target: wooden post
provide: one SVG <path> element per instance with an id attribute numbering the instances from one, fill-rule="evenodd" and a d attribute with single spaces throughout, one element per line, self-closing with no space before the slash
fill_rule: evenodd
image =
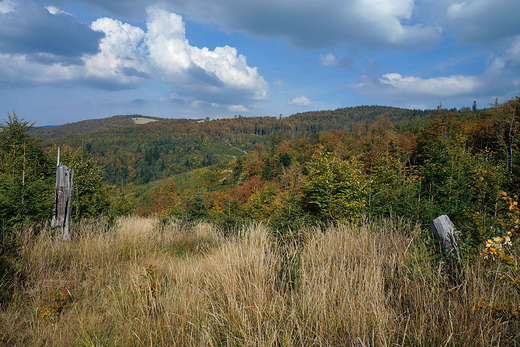
<path id="1" fill-rule="evenodd" d="M 72 205 L 73 191 L 73 179 L 74 171 L 65 166 L 60 164 L 59 156 L 61 151 L 58 147 L 58 155 L 56 175 L 55 200 L 51 223 L 51 229 L 54 228 L 61 227 L 62 235 L 63 240 L 70 241 L 70 233 L 69 231 Z"/>

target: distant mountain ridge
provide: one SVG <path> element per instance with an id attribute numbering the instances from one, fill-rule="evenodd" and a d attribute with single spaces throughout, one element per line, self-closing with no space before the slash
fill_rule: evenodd
<path id="1" fill-rule="evenodd" d="M 245 117 L 238 115 L 232 118 L 208 119 L 168 119 L 136 115 L 120 116 L 89 120 L 64 125 L 54 128 L 37 128 L 33 130 L 35 134 L 41 133 L 44 146 L 48 148 L 66 145 L 76 148 L 82 148 L 98 159 L 103 166 L 107 182 L 114 184 L 121 182 L 132 182 L 137 185 L 215 164 L 224 164 L 237 157 L 244 156 L 258 146 L 268 146 L 272 143 L 295 140 L 309 136 L 314 133 L 330 131 L 341 131 L 350 132 L 365 128 L 370 124 L 381 124 L 385 127 L 394 126 L 398 132 L 406 131 L 411 121 L 421 122 L 435 110 L 411 110 L 385 106 L 359 106 L 333 110 L 315 111 L 295 114 L 288 117 Z"/>
<path id="2" fill-rule="evenodd" d="M 35 127 L 30 131 L 34 135 L 40 135 L 43 142 L 69 135 L 75 135 L 122 127 L 135 125 L 137 123 L 132 119 L 136 118 L 143 119 L 159 120 L 163 118 L 140 115 L 135 115 L 118 115 L 106 118 L 85 120 L 57 126 L 49 126 Z"/>

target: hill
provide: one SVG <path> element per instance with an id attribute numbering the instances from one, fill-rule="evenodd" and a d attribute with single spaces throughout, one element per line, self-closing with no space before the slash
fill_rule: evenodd
<path id="1" fill-rule="evenodd" d="M 99 119 L 93 119 L 70 123 L 58 126 L 46 127 L 34 127 L 31 131 L 32 136 L 40 134 L 42 141 L 47 141 L 69 135 L 75 135 L 92 132 L 121 127 L 134 125 L 135 124 L 144 124 L 150 121 L 155 121 L 161 118 L 138 115 L 117 115 L 112 117 Z"/>
<path id="2" fill-rule="evenodd" d="M 416 119 L 423 119 L 434 111 L 411 110 L 381 106 L 360 106 L 334 110 L 316 111 L 296 114 L 289 117 L 247 117 L 237 116 L 233 118 L 196 120 L 190 119 L 163 119 L 139 116 L 143 120 L 149 119 L 156 121 L 138 125 L 132 120 L 137 116 L 116 116 L 104 119 L 92 120 L 68 124 L 52 129 L 45 129 L 42 135 L 43 144 L 48 147 L 68 145 L 74 148 L 82 147 L 98 159 L 104 167 L 106 180 L 113 184 L 119 184 L 123 181 L 138 185 L 195 169 L 230 161 L 234 158 L 245 155 L 257 146 L 261 146 L 273 141 L 295 140 L 322 131 L 352 131 L 355 127 L 366 123 L 389 122 L 396 125 Z"/>

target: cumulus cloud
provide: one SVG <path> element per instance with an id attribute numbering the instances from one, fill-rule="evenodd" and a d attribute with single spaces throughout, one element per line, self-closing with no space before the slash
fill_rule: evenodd
<path id="1" fill-rule="evenodd" d="M 255 68 L 248 66 L 246 57 L 230 46 L 218 47 L 213 50 L 191 46 L 186 37 L 182 16 L 159 9 L 148 10 L 147 31 L 112 18 L 101 18 L 88 25 L 80 23 L 72 16 L 53 6 L 42 7 L 34 3 L 14 3 L 9 0 L 3 0 L 0 5 L 0 86 L 31 85 L 45 84 L 54 85 L 82 84 L 102 89 L 113 90 L 137 88 L 155 75 L 160 75 L 166 83 L 174 87 L 176 94 L 182 97 L 190 97 L 201 101 L 232 105 L 239 101 L 267 100 L 268 84 Z M 22 25 L 13 25 L 20 21 Z"/>
<path id="2" fill-rule="evenodd" d="M 403 76 L 398 73 L 387 73 L 376 79 L 365 75 L 359 78 L 360 82 L 348 87 L 363 95 L 388 102 L 406 102 L 413 99 L 421 103 L 427 102 L 460 98 L 485 98 L 490 99 L 494 96 L 501 95 L 506 98 L 512 97 L 512 93 L 518 86 L 518 79 L 513 77 L 515 73 L 520 72 L 520 34 L 512 39 L 509 47 L 493 59 L 482 75 L 471 75 L 455 74 L 447 76 L 424 78 L 416 76 Z M 451 12 L 455 15 L 465 10 L 466 3 L 462 3 L 452 7 Z"/>
<path id="3" fill-rule="evenodd" d="M 149 78 L 146 67 L 139 54 L 139 43 L 144 35 L 142 30 L 109 18 L 102 18 L 92 23 L 88 29 L 101 38 L 96 47 L 98 54 L 84 54 L 76 59 L 81 62 L 76 64 L 65 64 L 55 54 L 43 52 L 37 52 L 30 54 L 17 53 L 0 55 L 0 71 L 4 78 L 0 81 L 0 85 L 62 85 L 82 84 L 109 90 L 135 88 Z M 59 16 L 63 15 L 59 9 L 54 9 Z M 48 11 L 49 16 L 54 16 Z"/>
<path id="4" fill-rule="evenodd" d="M 148 9 L 149 16 L 145 41 L 151 60 L 155 67 L 163 73 L 163 79 L 168 83 L 174 86 L 180 95 L 190 95 L 208 101 L 227 104 L 231 95 L 234 100 L 237 95 L 247 99 L 258 100 L 267 100 L 268 84 L 258 72 L 257 68 L 248 66 L 246 56 L 237 53 L 237 49 L 229 46 L 217 47 L 213 50 L 191 46 L 186 38 L 184 24 L 181 16 L 156 8 Z"/>
<path id="5" fill-rule="evenodd" d="M 311 106 L 312 104 L 312 103 L 307 97 L 303 96 L 299 97 L 297 97 L 291 100 L 287 100 L 287 104 L 290 105 L 307 106 Z"/>
<path id="6" fill-rule="evenodd" d="M 230 105 L 228 108 L 229 111 L 234 112 L 249 112 L 249 109 L 243 105 Z"/>
<path id="7" fill-rule="evenodd" d="M 141 29 L 111 18 L 100 18 L 92 23 L 91 27 L 95 30 L 105 34 L 105 38 L 101 40 L 100 45 L 101 52 L 93 57 L 89 57 L 85 59 L 85 73 L 84 77 L 87 84 L 107 89 L 115 89 L 134 88 L 142 84 L 146 79 L 150 78 L 145 58 L 141 56 L 140 44 L 146 33 Z"/>

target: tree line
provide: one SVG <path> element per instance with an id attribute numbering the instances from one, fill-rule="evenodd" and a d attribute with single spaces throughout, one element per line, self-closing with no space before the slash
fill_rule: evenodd
<path id="1" fill-rule="evenodd" d="M 294 229 L 304 224 L 356 221 L 365 216 L 405 216 L 426 223 L 440 214 L 448 214 L 459 228 L 470 230 L 471 242 L 477 243 L 489 234 L 490 228 L 504 211 L 500 193 L 518 191 L 518 122 L 519 96 L 500 104 L 496 102 L 488 109 L 445 110 L 440 107 L 431 113 L 372 106 L 300 114 L 289 117 L 246 117 L 198 122 L 187 120 L 164 120 L 139 126 L 123 127 L 61 138 L 64 145 L 62 163 L 75 169 L 76 188 L 73 217 L 77 219 L 107 214 L 112 215 L 134 213 L 192 220 L 204 219 L 226 227 L 240 222 L 267 221 L 276 229 Z M 18 224 L 45 221 L 52 208 L 57 143 L 42 144 L 41 139 L 30 134 L 34 125 L 13 113 L 0 126 L 0 225 L 4 231 Z"/>
<path id="2" fill-rule="evenodd" d="M 515 117 L 520 109 L 520 98 L 516 97 L 502 104 L 495 103 L 489 109 L 454 112 L 440 108 L 436 113 L 427 117 L 394 124 L 388 119 L 357 123 L 351 130 L 332 130 L 312 133 L 293 140 L 283 132 L 274 132 L 267 143 L 259 143 L 245 156 L 236 158 L 230 162 L 196 170 L 187 175 L 177 175 L 153 185 L 150 193 L 138 207 L 138 213 L 193 218 L 193 208 L 197 209 L 197 217 L 218 223 L 234 223 L 238 220 L 249 221 L 267 221 L 277 228 L 297 228 L 305 223 L 329 223 L 359 220 L 363 216 L 401 216 L 412 218 L 425 224 L 441 214 L 448 214 L 458 228 L 467 230 L 468 243 L 475 245 L 488 237 L 507 208 L 501 199 L 503 192 L 516 193 L 519 186 L 518 121 Z"/>

